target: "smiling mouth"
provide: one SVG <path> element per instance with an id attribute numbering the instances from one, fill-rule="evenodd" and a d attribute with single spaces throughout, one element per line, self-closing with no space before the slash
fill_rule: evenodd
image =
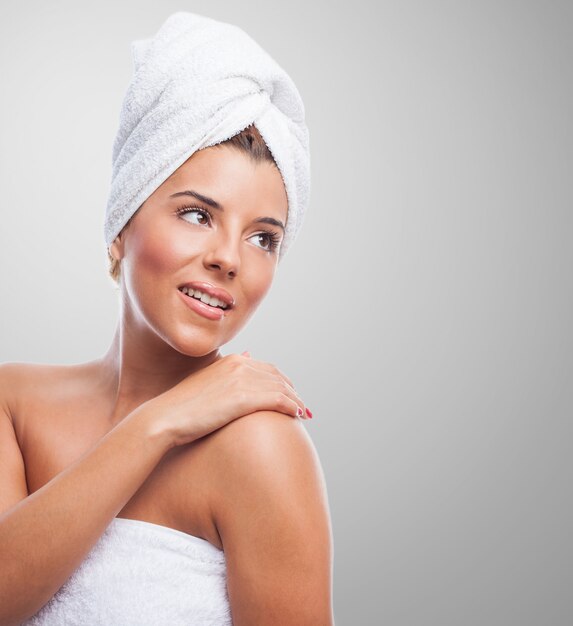
<path id="1" fill-rule="evenodd" d="M 209 295 L 197 289 L 193 289 L 185 287 L 179 288 L 182 293 L 188 297 L 198 300 L 205 304 L 214 308 L 219 308 L 226 311 L 229 307 L 228 305 L 217 298 Z"/>

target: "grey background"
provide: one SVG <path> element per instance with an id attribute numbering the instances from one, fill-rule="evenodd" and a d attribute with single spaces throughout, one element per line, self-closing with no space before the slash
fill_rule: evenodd
<path id="1" fill-rule="evenodd" d="M 316 418 L 305 424 L 318 450 L 327 480 L 334 532 L 334 606 L 337 626 L 565 625 L 573 622 L 570 490 L 573 388 L 572 208 L 572 2 L 302 2 L 5 2 L 0 5 L 0 164 L 1 200 L 0 257 L 2 272 L 0 360 L 69 363 L 95 359 L 107 349 L 118 315 L 117 291 L 108 277 L 102 226 L 111 172 L 111 149 L 123 96 L 131 75 L 130 41 L 153 35 L 171 12 L 187 9 L 242 26 L 292 75 L 305 101 L 312 148 L 312 198 L 303 229 L 281 265 L 269 296 L 246 328 L 223 352 L 252 351 L 253 357 L 274 362 L 292 378 Z"/>

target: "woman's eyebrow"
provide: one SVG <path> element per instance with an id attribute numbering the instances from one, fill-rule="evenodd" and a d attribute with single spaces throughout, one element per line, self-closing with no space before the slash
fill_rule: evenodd
<path id="1" fill-rule="evenodd" d="M 215 200 L 197 192 L 192 190 L 180 191 L 169 196 L 172 198 L 183 196 L 190 196 L 195 198 L 213 208 L 223 211 L 223 207 Z M 281 228 L 284 232 L 286 226 L 280 221 L 271 217 L 262 217 L 254 220 L 255 223 L 266 223 L 274 225 Z"/>
<path id="2" fill-rule="evenodd" d="M 266 223 L 274 225 L 280 227 L 284 232 L 285 228 L 285 227 L 282 222 L 274 218 L 270 217 L 262 217 L 254 220 L 254 223 Z"/>
<path id="3" fill-rule="evenodd" d="M 223 207 L 219 203 L 214 200 L 195 191 L 191 190 L 186 190 L 184 191 L 178 192 L 169 196 L 172 198 L 183 196 L 191 196 L 203 202 L 211 207 L 216 209 L 223 210 Z"/>

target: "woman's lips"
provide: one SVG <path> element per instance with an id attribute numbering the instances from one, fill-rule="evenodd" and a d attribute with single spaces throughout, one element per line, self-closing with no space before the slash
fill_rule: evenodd
<path id="1" fill-rule="evenodd" d="M 226 311 L 218 307 L 214 307 L 204 303 L 200 300 L 185 294 L 181 291 L 177 290 L 180 298 L 182 298 L 185 304 L 192 310 L 208 319 L 215 320 L 220 320 L 225 317 Z"/>
<path id="2" fill-rule="evenodd" d="M 226 304 L 228 308 L 232 308 L 235 304 L 234 297 L 225 290 L 219 287 L 216 287 L 210 283 L 203 281 L 193 281 L 178 286 L 178 289 L 182 290 L 184 288 L 198 290 L 210 296 L 217 298 Z"/>

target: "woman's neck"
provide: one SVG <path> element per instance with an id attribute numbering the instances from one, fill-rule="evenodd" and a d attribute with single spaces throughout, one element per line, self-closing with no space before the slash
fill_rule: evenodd
<path id="1" fill-rule="evenodd" d="M 127 331 L 120 323 L 116 329 L 112 342 L 107 352 L 99 361 L 102 380 L 112 408 L 110 418 L 114 423 L 120 420 L 140 405 L 166 391 L 191 374 L 204 368 L 222 357 L 218 349 L 201 357 L 190 357 L 175 350 L 159 337 L 148 332 L 134 332 L 133 326 Z"/>

